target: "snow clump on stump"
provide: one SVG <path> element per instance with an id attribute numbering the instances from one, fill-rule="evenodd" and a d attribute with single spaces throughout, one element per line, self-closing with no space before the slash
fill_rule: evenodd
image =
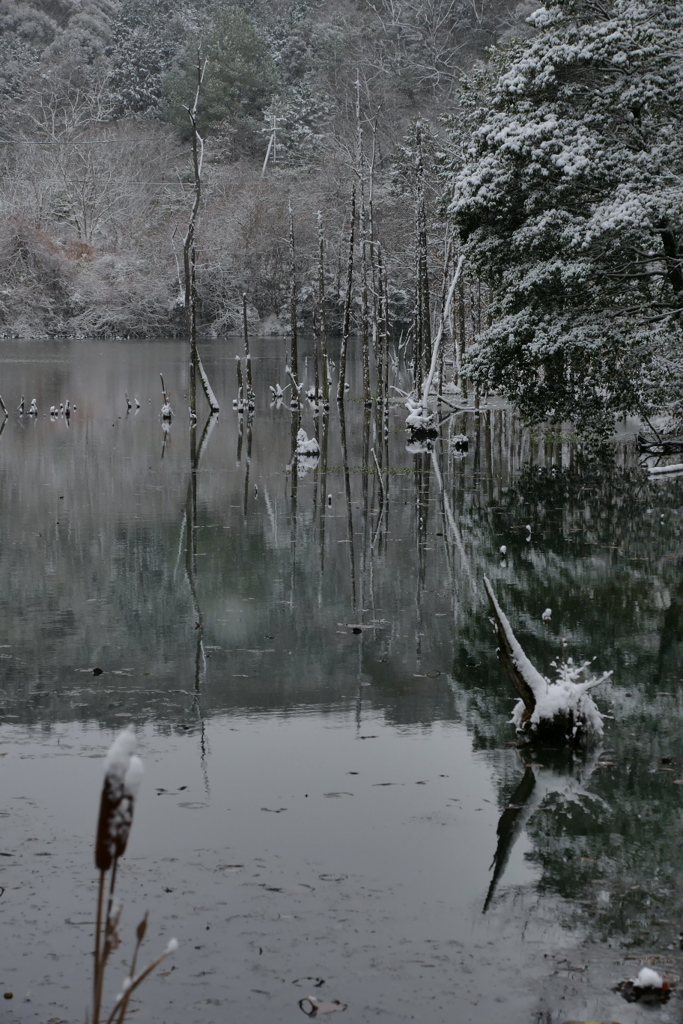
<path id="1" fill-rule="evenodd" d="M 515 636 L 508 620 L 498 603 L 488 578 L 484 576 L 484 582 L 491 607 L 498 640 L 498 656 L 520 697 L 513 711 L 512 722 L 519 732 L 532 736 L 555 737 L 574 744 L 601 737 L 603 733 L 603 717 L 589 692 L 594 687 L 607 680 L 613 673 L 609 670 L 597 678 L 589 673 L 590 662 L 575 664 L 570 658 L 566 662 L 552 663 L 557 672 L 557 679 L 552 681 L 541 674 L 529 660 Z"/>

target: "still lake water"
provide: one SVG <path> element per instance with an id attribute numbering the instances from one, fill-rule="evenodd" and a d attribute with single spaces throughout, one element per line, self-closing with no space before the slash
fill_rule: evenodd
<path id="1" fill-rule="evenodd" d="M 348 1003 L 347 1019 L 521 1024 L 590 1017 L 639 1023 L 654 1011 L 624 1002 L 611 988 L 649 962 L 676 977 L 680 968 L 683 723 L 683 480 L 648 481 L 625 434 L 607 463 L 590 462 L 571 438 L 549 431 L 530 432 L 504 407 L 448 416 L 432 453 L 407 451 L 402 404 L 390 408 L 388 444 L 361 402 L 361 367 L 352 366 L 344 424 L 334 405 L 324 432 L 304 400 L 300 424 L 322 444 L 318 465 L 292 465 L 292 412 L 271 404 L 269 384 L 284 383 L 284 341 L 257 341 L 253 357 L 257 407 L 250 426 L 232 410 L 238 341 L 206 342 L 201 351 L 223 411 L 191 440 L 187 419 L 187 346 L 177 342 L 1 342 L 0 391 L 11 413 L 0 438 L 0 979 L 4 1022 L 83 1022 L 88 998 L 96 881 L 92 850 L 105 750 L 120 727 L 135 722 L 147 771 L 118 888 L 124 902 L 123 944 L 110 970 L 108 1000 L 117 993 L 138 918 L 149 909 L 148 956 L 176 936 L 181 948 L 143 988 L 131 1019 L 164 1024 L 241 1020 L 266 1024 L 302 1020 L 298 1001 L 308 995 Z M 604 744 L 585 759 L 519 752 L 509 720 L 513 695 L 498 665 L 481 580 L 486 572 L 529 655 L 546 674 L 561 652 L 615 673 L 596 698 L 609 719 Z M 177 416 L 167 431 L 160 421 L 162 371 Z M 69 423 L 44 414 L 67 399 L 77 407 Z M 14 413 L 21 394 L 39 403 L 36 419 Z M 680 1019 L 676 994 L 657 1019 Z M 470 439 L 464 457 L 450 442 L 460 432 Z M 125 391 L 141 406 L 126 414 Z M 380 490 L 372 450 L 383 469 Z M 309 349 L 306 383 L 314 383 Z"/>

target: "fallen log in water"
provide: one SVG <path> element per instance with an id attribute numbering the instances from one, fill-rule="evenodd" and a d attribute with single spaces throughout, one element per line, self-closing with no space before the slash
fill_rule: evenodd
<path id="1" fill-rule="evenodd" d="M 667 436 L 663 437 L 649 438 L 640 433 L 636 437 L 636 446 L 639 451 L 647 454 L 658 455 L 676 454 L 683 452 L 683 437 L 675 437 Z"/>
<path id="2" fill-rule="evenodd" d="M 674 474 L 683 472 L 683 463 L 676 463 L 662 466 L 648 467 L 648 472 L 650 476 L 656 476 Z"/>
<path id="3" fill-rule="evenodd" d="M 596 678 L 589 673 L 590 661 L 575 665 L 571 658 L 553 666 L 557 669 L 557 679 L 552 681 L 543 676 L 531 663 L 516 638 L 508 620 L 497 601 L 489 580 L 484 576 L 484 583 L 490 604 L 498 641 L 498 656 L 520 699 L 514 709 L 512 720 L 519 732 L 528 736 L 577 744 L 603 735 L 603 718 L 593 699 L 588 691 L 611 676 L 611 670 Z"/>

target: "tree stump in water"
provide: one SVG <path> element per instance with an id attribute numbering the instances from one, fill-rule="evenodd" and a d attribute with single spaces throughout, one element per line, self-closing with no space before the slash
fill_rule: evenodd
<path id="1" fill-rule="evenodd" d="M 557 679 L 552 681 L 543 676 L 526 656 L 496 598 L 489 580 L 484 576 L 484 583 L 491 609 L 498 642 L 498 658 L 520 699 L 515 707 L 512 720 L 518 732 L 530 739 L 537 739 L 552 743 L 585 744 L 603 735 L 603 717 L 588 691 L 611 676 L 610 671 L 597 678 L 589 673 L 590 662 L 576 664 L 570 659 L 554 665 L 557 669 Z"/>

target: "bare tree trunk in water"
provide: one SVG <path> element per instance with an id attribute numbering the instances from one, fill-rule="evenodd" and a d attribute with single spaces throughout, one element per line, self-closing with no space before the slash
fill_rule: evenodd
<path id="1" fill-rule="evenodd" d="M 345 395 L 346 371 L 346 360 L 350 327 L 350 319 L 352 296 L 356 208 L 356 188 L 354 183 L 351 196 L 350 211 L 349 246 L 348 252 L 345 301 L 339 367 L 337 399 L 339 403 L 343 403 Z"/>
<path id="2" fill-rule="evenodd" d="M 385 299 L 383 273 L 383 262 L 381 246 L 378 242 L 377 249 L 377 313 L 375 318 L 376 326 L 376 364 L 378 405 L 380 422 L 383 414 L 383 408 L 386 397 L 384 393 L 384 356 L 385 344 L 384 329 L 386 321 L 385 312 Z"/>
<path id="3" fill-rule="evenodd" d="M 290 361 L 289 372 L 292 383 L 292 393 L 290 406 L 299 405 L 298 370 L 297 325 L 295 246 L 292 205 L 290 201 L 288 205 L 289 215 L 290 274 Z"/>
<path id="4" fill-rule="evenodd" d="M 363 134 L 360 101 L 360 76 L 357 70 L 356 87 L 356 106 L 355 110 L 356 124 L 356 173 L 359 182 L 360 198 L 359 224 L 361 273 L 361 343 L 363 386 L 363 395 L 365 406 L 371 404 L 370 383 L 369 348 L 368 272 L 368 245 L 370 240 L 368 236 L 368 208 L 366 202 L 366 188 L 365 161 L 363 149 Z"/>
<path id="5" fill-rule="evenodd" d="M 419 365 L 417 371 L 420 383 L 416 379 L 416 386 L 419 393 L 424 372 L 431 359 L 431 312 L 428 255 L 427 220 L 426 215 L 424 162 L 422 127 L 418 123 L 416 137 L 416 223 L 417 245 L 417 268 L 419 335 Z"/>
<path id="6" fill-rule="evenodd" d="M 318 211 L 319 270 L 318 302 L 320 311 L 320 345 L 322 365 L 322 399 L 324 412 L 329 411 L 329 365 L 327 345 L 327 324 L 326 315 L 325 292 L 324 251 L 325 246 L 324 239 L 322 214 Z"/>
<path id="7" fill-rule="evenodd" d="M 245 354 L 246 376 L 246 390 L 247 406 L 249 410 L 255 409 L 255 394 L 253 386 L 251 362 L 248 331 L 247 306 L 247 298 L 246 293 L 243 293 L 243 331 Z"/>
<path id="8" fill-rule="evenodd" d="M 204 144 L 197 127 L 197 114 L 202 84 L 207 62 L 202 62 L 198 53 L 197 66 L 197 84 L 193 106 L 187 108 L 192 128 L 194 196 L 189 222 L 183 245 L 184 274 L 185 282 L 185 306 L 191 353 L 190 372 L 190 391 L 189 395 L 191 420 L 194 424 L 197 418 L 196 401 L 196 380 L 199 375 L 211 412 L 219 412 L 219 407 L 198 353 L 196 337 L 197 327 L 196 246 L 196 225 L 201 199 L 202 171 Z"/>

